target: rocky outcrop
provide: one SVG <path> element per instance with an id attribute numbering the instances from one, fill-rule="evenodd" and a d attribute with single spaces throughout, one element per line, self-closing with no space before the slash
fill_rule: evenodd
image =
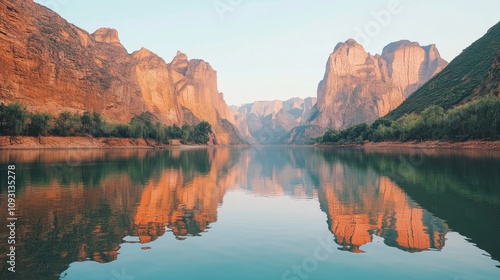
<path id="1" fill-rule="evenodd" d="M 275 101 L 259 101 L 232 108 L 235 115 L 236 126 L 238 127 L 240 134 L 246 136 L 249 142 L 261 144 L 270 144 L 277 143 L 294 128 L 298 126 L 305 125 L 311 114 L 313 108 L 316 103 L 316 98 L 308 98 L 304 99 L 298 98 L 293 98 L 286 101 L 273 100 Z"/>
<path id="2" fill-rule="evenodd" d="M 437 48 L 433 45 L 422 47 L 417 43 L 408 41 L 401 41 L 392 43 L 385 47 L 381 55 L 372 55 L 366 52 L 363 47 L 354 40 L 350 39 L 344 43 L 339 43 L 335 48 L 334 52 L 329 57 L 324 78 L 320 83 L 318 89 L 318 102 L 310 124 L 328 128 L 341 129 L 364 122 L 370 122 L 385 115 L 398 106 L 415 90 L 444 68 L 447 64 L 440 56 Z"/>
<path id="3" fill-rule="evenodd" d="M 210 122 L 215 133 L 216 142 L 220 144 L 239 143 L 239 137 L 234 134 L 234 118 L 217 87 L 217 74 L 208 63 L 201 60 L 189 60 L 185 54 L 179 52 L 170 64 L 152 52 L 144 48 L 131 54 L 121 45 L 117 30 L 102 28 L 91 34 L 69 23 L 52 11 L 31 1 L 21 0 L 10 0 L 0 2 L 0 102 L 10 103 L 21 100 L 32 111 L 46 111 L 56 114 L 62 111 L 81 112 L 88 110 L 96 110 L 112 121 L 127 122 L 134 116 L 148 111 L 154 114 L 158 120 L 169 125 L 194 124 L 202 120 Z"/>

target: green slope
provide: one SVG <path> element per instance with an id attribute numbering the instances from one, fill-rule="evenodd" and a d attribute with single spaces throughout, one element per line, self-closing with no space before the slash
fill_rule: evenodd
<path id="1" fill-rule="evenodd" d="M 436 105 L 446 109 L 452 108 L 457 105 L 471 100 L 475 96 L 474 91 L 482 86 L 488 76 L 488 72 L 494 63 L 497 53 L 500 49 L 500 22 L 494 26 L 481 38 L 467 48 L 449 64 L 446 68 L 416 91 L 404 102 L 397 108 L 385 116 L 392 119 L 397 119 L 405 115 L 413 112 L 418 113 L 432 105 Z M 489 92 L 482 92 L 479 94 L 486 94 Z"/>

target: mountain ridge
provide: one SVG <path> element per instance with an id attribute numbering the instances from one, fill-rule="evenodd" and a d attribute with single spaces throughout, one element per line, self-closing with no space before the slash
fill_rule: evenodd
<path id="1" fill-rule="evenodd" d="M 236 125 L 239 129 L 239 133 L 249 142 L 255 144 L 272 144 L 276 143 L 293 129 L 298 126 L 305 125 L 311 113 L 312 109 L 316 103 L 316 98 L 310 97 L 304 99 L 295 97 L 284 101 L 279 100 L 263 101 L 257 101 L 239 106 L 232 106 L 232 110 L 235 116 Z"/>

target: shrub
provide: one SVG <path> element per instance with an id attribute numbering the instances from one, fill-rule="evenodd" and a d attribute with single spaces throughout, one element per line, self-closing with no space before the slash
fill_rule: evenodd
<path id="1" fill-rule="evenodd" d="M 47 136 L 52 129 L 53 127 L 53 122 L 52 124 L 53 116 L 49 113 L 36 113 L 31 116 L 30 133 L 33 136 Z"/>

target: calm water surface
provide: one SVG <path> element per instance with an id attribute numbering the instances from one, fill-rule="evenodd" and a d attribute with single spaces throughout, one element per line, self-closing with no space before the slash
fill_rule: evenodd
<path id="1" fill-rule="evenodd" d="M 493 153 L 413 151 L 369 151 L 342 149 L 268 147 L 264 148 L 218 148 L 153 151 L 128 150 L 116 151 L 77 150 L 69 151 L 0 151 L 1 182 L 6 182 L 7 164 L 16 164 L 17 194 L 17 264 L 15 277 L 6 271 L 7 227 L 0 228 L 1 279 L 173 279 L 253 279 L 500 279 L 500 156 Z M 0 190 L 1 219 L 6 220 L 6 187 Z"/>

